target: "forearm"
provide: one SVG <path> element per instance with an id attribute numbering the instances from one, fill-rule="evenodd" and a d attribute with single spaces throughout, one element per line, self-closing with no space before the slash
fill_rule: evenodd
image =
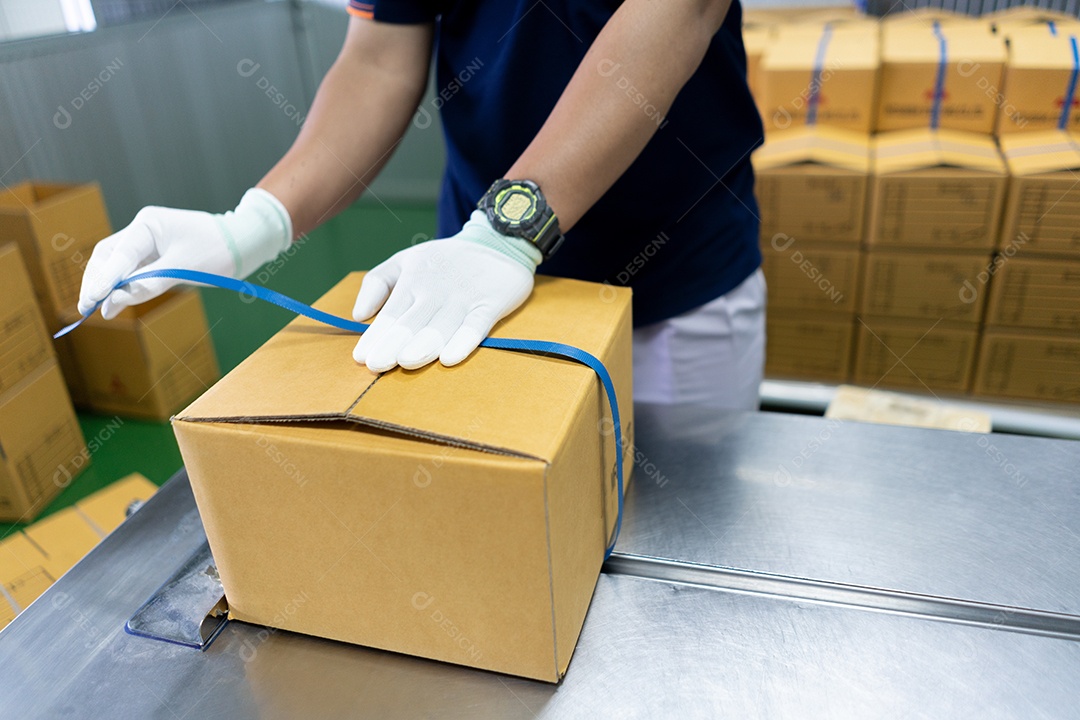
<path id="1" fill-rule="evenodd" d="M 696 70 L 726 14 L 731 0 L 660 2 L 653 0 L 627 0 L 613 15 L 591 47 L 539 133 L 507 173 L 505 177 L 530 179 L 540 184 L 564 231 L 572 227 L 630 166 L 662 123 L 679 91 Z"/>
<path id="2" fill-rule="evenodd" d="M 346 45 L 321 84 L 308 116 L 294 144 L 272 170 L 257 184 L 283 202 L 292 219 L 294 235 L 306 233 L 349 205 L 367 188 L 391 156 L 422 96 L 429 66 L 432 28 L 419 26 L 393 26 L 362 20 L 352 20 Z"/>

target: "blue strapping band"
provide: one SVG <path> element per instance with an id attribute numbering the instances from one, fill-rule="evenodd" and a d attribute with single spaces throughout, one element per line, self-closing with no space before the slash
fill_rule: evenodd
<path id="1" fill-rule="evenodd" d="M 611 411 L 616 445 L 616 465 L 618 508 L 615 527 L 610 541 L 605 550 L 605 561 L 610 557 L 620 532 L 623 517 L 624 489 L 623 445 L 618 401 L 612 379 L 606 367 L 597 357 L 579 348 L 559 342 L 489 337 L 480 343 L 481 347 L 556 356 L 584 364 L 597 374 L 604 388 Z M 369 325 L 324 312 L 270 289 L 232 278 L 194 270 L 176 269 L 161 269 L 133 275 L 118 282 L 113 290 L 139 280 L 155 278 L 165 278 L 206 285 L 237 292 L 244 296 L 266 301 L 294 313 L 338 329 L 356 333 L 365 333 Z M 55 340 L 71 332 L 97 311 L 103 301 L 99 301 L 92 310 L 75 322 L 63 328 L 54 335 Z"/>
<path id="2" fill-rule="evenodd" d="M 1051 35 L 1056 37 L 1057 33 L 1057 29 L 1055 21 L 1051 20 L 1048 23 L 1048 27 Z"/>
<path id="3" fill-rule="evenodd" d="M 1073 66 L 1070 75 L 1062 107 L 1057 126 L 1059 130 L 1067 130 L 1071 112 L 1075 96 L 1078 77 L 1080 73 L 1080 52 L 1078 52 L 1078 46 L 1076 36 L 1072 35 L 1070 38 Z"/>
<path id="4" fill-rule="evenodd" d="M 939 21 L 933 21 L 933 33 L 938 40 L 939 48 L 939 60 L 935 82 L 934 95 L 931 110 L 930 128 L 935 129 L 939 128 L 940 120 L 941 105 L 944 97 L 947 61 L 947 41 L 941 30 Z"/>
<path id="5" fill-rule="evenodd" d="M 817 121 L 818 110 L 820 102 L 821 80 L 827 48 L 832 34 L 832 23 L 827 23 L 824 28 L 816 52 L 810 85 L 811 93 L 808 103 L 807 125 L 815 125 Z"/>

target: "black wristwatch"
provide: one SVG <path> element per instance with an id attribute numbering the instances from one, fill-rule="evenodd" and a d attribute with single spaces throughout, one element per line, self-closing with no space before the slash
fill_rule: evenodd
<path id="1" fill-rule="evenodd" d="M 559 228 L 558 220 L 536 183 L 529 180 L 513 180 L 501 179 L 494 182 L 478 203 L 478 208 L 483 210 L 494 228 L 500 233 L 524 239 L 534 244 L 546 259 L 550 258 L 561 245 L 565 238 Z"/>

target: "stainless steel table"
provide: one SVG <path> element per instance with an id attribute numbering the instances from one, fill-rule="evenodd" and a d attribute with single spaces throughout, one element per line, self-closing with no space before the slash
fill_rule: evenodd
<path id="1" fill-rule="evenodd" d="M 1080 717 L 1080 478 L 1080 443 L 882 427 L 779 414 L 722 415 L 698 409 L 637 407 L 638 459 L 622 538 L 600 581 L 567 678 L 554 686 L 231 622 L 206 653 L 124 634 L 123 623 L 205 538 L 185 475 L 179 475 L 0 634 L 0 717 L 180 718 L 415 717 Z"/>

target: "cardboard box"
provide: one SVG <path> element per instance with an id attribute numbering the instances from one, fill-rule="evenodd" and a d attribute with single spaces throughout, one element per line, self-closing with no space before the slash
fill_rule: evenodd
<path id="1" fill-rule="evenodd" d="M 900 248 L 922 248 L 948 251 L 993 249 L 997 240 L 1006 184 L 1006 167 L 991 137 L 948 131 L 911 130 L 879 135 L 874 139 L 870 218 L 867 234 L 867 245 Z"/>
<path id="2" fill-rule="evenodd" d="M 852 381 L 862 386 L 908 388 L 919 392 L 946 393 L 966 393 L 971 382 L 979 335 L 979 327 L 931 320 L 917 321 L 861 317 L 857 324 L 858 338 Z"/>
<path id="3" fill-rule="evenodd" d="M 1018 259 L 1007 260 L 998 265 L 992 281 L 986 324 L 991 326 L 1041 329 L 1058 332 L 1080 332 L 1080 260 Z"/>
<path id="4" fill-rule="evenodd" d="M 1010 173 L 1008 197 L 998 247 L 1001 252 L 1010 257 L 1018 252 L 1029 254 L 1054 253 L 1080 257 L 1080 188 L 1076 181 L 1080 165 L 1080 148 L 1074 135 L 1058 131 L 1006 135 L 1001 138 L 1001 147 Z"/>
<path id="5" fill-rule="evenodd" d="M 942 46 L 933 26 L 927 23 L 890 23 L 882 27 L 881 75 L 876 130 L 884 131 L 932 127 L 933 111 L 938 90 L 939 68 L 942 64 Z M 945 39 L 944 70 L 942 94 L 938 115 L 940 128 L 988 134 L 994 131 L 997 107 L 992 93 L 988 94 L 983 86 L 1000 87 L 1006 56 L 1004 41 L 982 24 L 946 23 L 939 27 Z"/>
<path id="6" fill-rule="evenodd" d="M 1080 34 L 1080 24 L 1069 29 L 1046 25 L 1036 25 L 1013 31 L 1008 38 L 1009 57 L 1003 77 L 1003 87 L 987 87 L 987 91 L 996 94 L 1000 99 L 996 130 L 998 134 L 1052 130 L 1080 130 L 1080 93 L 1074 73 L 1073 45 Z"/>
<path id="7" fill-rule="evenodd" d="M 976 395 L 1058 402 L 1080 403 L 1080 339 L 1074 334 L 1061 336 L 992 330 L 988 329 L 982 337 L 979 364 L 974 390 Z"/>
<path id="8" fill-rule="evenodd" d="M 933 400 L 923 400 L 897 393 L 845 385 L 838 387 L 825 412 L 825 418 L 884 424 L 949 430 L 963 432 L 975 432 L 988 433 L 992 431 L 992 422 L 990 414 Z"/>
<path id="9" fill-rule="evenodd" d="M 201 299 L 197 292 L 189 290 L 168 293 L 154 300 L 124 310 L 117 318 L 106 322 L 98 313 L 70 335 L 76 363 L 86 387 L 88 406 L 98 412 L 160 420 L 165 420 L 216 381 L 220 374 Z"/>
<path id="10" fill-rule="evenodd" d="M 758 85 L 759 105 L 766 133 L 814 123 L 869 134 L 874 127 L 875 94 L 880 63 L 877 23 L 856 23 L 845 25 L 824 25 L 819 28 L 778 28 L 775 40 L 768 45 L 761 58 Z"/>
<path id="11" fill-rule="evenodd" d="M 57 364 L 51 360 L 0 396 L 0 447 L 4 448 L 0 460 L 0 521 L 26 522 L 34 518 L 90 461 L 83 438 Z"/>
<path id="12" fill-rule="evenodd" d="M 817 313 L 800 313 L 793 311 L 774 312 L 771 308 L 766 321 L 766 362 L 765 373 L 767 377 L 833 382 L 845 382 L 850 373 L 853 345 L 853 319 L 851 315 L 834 316 Z"/>
<path id="13" fill-rule="evenodd" d="M 31 284 L 17 247 L 13 244 L 0 245 L 0 395 L 16 385 L 29 374 L 53 358 L 52 346 L 40 312 L 37 306 Z"/>
<path id="14" fill-rule="evenodd" d="M 173 420 L 173 424 L 233 618 L 342 641 L 553 682 L 566 673 L 616 519 L 615 445 L 604 392 L 594 371 L 575 362 L 485 348 L 458 366 L 372 374 L 350 358 L 355 337 L 298 317 Z M 494 336 L 555 340 L 582 348 L 603 360 L 615 383 L 624 424 L 626 472 L 633 466 L 630 290 L 563 279 L 539 278 L 530 301 L 495 328 Z M 324 311 L 348 316 L 363 276 L 353 272 L 315 305 Z"/>
<path id="15" fill-rule="evenodd" d="M 790 239 L 781 243 L 770 242 L 763 245 L 763 269 L 767 282 L 769 312 L 785 309 L 845 314 L 849 316 L 857 307 L 861 252 L 857 249 L 801 243 Z"/>
<path id="16" fill-rule="evenodd" d="M 72 507 L 61 510 L 19 532 L 13 533 L 0 542 L 0 586 L 6 591 L 0 594 L 0 629 L 16 616 L 123 521 L 127 507 L 135 500 L 145 501 L 156 491 L 156 487 L 140 474 L 134 473 L 87 497 Z"/>
<path id="17" fill-rule="evenodd" d="M 977 323 L 981 321 L 987 293 L 976 293 L 973 298 L 965 283 L 975 286 L 980 272 L 988 265 L 990 255 L 912 253 L 872 250 L 865 255 L 861 313 L 878 317 L 939 320 L 943 319 L 956 322 Z"/>
<path id="18" fill-rule="evenodd" d="M 765 144 L 752 155 L 756 179 L 756 189 L 761 215 L 761 235 L 763 243 L 784 242 L 793 237 L 800 242 L 832 242 L 856 246 L 862 241 L 870 164 L 869 139 L 863 135 L 826 127 L 814 126 L 770 134 Z"/>
<path id="19" fill-rule="evenodd" d="M 112 232 L 99 186 L 95 183 L 80 185 L 32 182 L 25 182 L 0 191 L 0 240 L 17 242 L 30 274 L 46 324 L 51 328 L 61 317 L 75 312 L 83 271 L 95 244 Z"/>

